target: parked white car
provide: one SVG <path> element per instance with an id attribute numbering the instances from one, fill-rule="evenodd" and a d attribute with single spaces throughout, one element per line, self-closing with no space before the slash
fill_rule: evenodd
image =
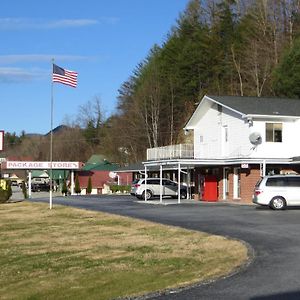
<path id="1" fill-rule="evenodd" d="M 271 208 L 276 210 L 280 210 L 284 209 L 288 206 L 300 206 L 300 175 L 274 175 L 272 176 L 266 176 L 261 179 L 257 183 L 255 187 L 253 196 L 252 201 L 256 204 L 269 206 Z"/>
<path id="2" fill-rule="evenodd" d="M 148 200 L 154 197 L 159 196 L 160 196 L 160 178 L 147 178 L 146 185 L 145 184 L 145 178 L 134 181 L 131 188 L 131 194 L 136 196 L 139 199 L 145 199 L 145 191 L 147 188 L 146 199 Z M 171 180 L 164 178 L 162 180 L 162 196 L 170 196 L 174 198 L 178 198 L 178 184 L 175 182 Z M 187 197 L 187 187 L 181 184 L 180 189 L 180 198 L 183 199 Z"/>

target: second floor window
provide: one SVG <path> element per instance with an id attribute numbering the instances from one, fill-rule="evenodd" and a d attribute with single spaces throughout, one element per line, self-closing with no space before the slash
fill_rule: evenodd
<path id="1" fill-rule="evenodd" d="M 282 142 L 282 123 L 266 123 L 266 142 Z"/>

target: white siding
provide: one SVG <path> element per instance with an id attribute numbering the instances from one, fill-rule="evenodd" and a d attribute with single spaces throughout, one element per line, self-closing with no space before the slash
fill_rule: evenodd
<path id="1" fill-rule="evenodd" d="M 220 133 L 220 129 L 218 123 L 219 118 L 217 109 L 209 108 L 199 121 L 194 130 L 194 152 L 195 158 L 208 158 L 215 157 L 219 156 L 221 150 L 220 147 L 220 140 L 221 138 Z"/>
<path id="2" fill-rule="evenodd" d="M 254 150 L 250 157 L 281 158 L 289 158 L 300 155 L 300 140 L 298 136 L 300 132 L 300 124 L 299 120 L 282 120 L 278 119 L 260 120 L 255 120 L 253 123 L 253 131 L 259 132 L 262 137 L 262 143 L 256 147 L 255 152 Z M 282 123 L 282 142 L 266 142 L 266 122 Z"/>
<path id="3" fill-rule="evenodd" d="M 251 145 L 248 138 L 250 131 L 248 123 L 238 114 L 223 107 L 222 112 L 219 112 L 216 104 L 214 104 L 208 109 L 207 109 L 198 123 L 194 131 L 194 146 L 195 158 L 200 158 L 204 159 L 209 158 L 230 158 L 249 156 L 250 154 Z M 225 125 L 228 129 L 228 142 L 226 148 L 224 145 L 224 128 Z M 200 140 L 200 135 L 201 137 L 202 143 Z"/>

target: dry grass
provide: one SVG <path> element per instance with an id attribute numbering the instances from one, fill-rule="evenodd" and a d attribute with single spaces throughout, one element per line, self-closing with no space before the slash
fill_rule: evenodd
<path id="1" fill-rule="evenodd" d="M 218 236 L 213 236 L 203 233 L 126 218 L 107 214 L 57 206 L 53 210 L 49 210 L 46 204 L 21 202 L 22 203 L 0 205 L 0 299 L 111 299 L 121 296 L 135 295 L 210 279 L 227 274 L 247 260 L 247 248 L 240 243 Z"/>

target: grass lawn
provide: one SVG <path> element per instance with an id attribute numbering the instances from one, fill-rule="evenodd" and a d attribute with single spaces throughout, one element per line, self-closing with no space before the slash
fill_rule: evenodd
<path id="1" fill-rule="evenodd" d="M 56 206 L 51 210 L 47 209 L 49 204 L 21 202 L 0 205 L 0 299 L 111 299 L 179 286 L 210 279 L 227 274 L 247 260 L 247 248 L 241 243 L 218 236 L 213 236 L 206 234 L 129 218 L 60 206 Z"/>

